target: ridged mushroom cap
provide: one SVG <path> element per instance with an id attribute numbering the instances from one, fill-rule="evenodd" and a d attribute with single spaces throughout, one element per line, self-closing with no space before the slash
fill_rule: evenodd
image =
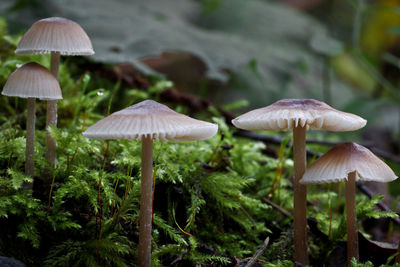
<path id="1" fill-rule="evenodd" d="M 332 131 L 351 131 L 359 129 L 366 125 L 366 121 L 360 117 L 355 115 L 337 110 L 322 102 L 312 99 L 285 99 L 276 102 L 266 107 L 253 110 L 246 113 L 231 121 L 238 128 L 248 130 L 263 130 L 274 131 L 289 130 L 299 126 L 308 126 L 314 129 L 318 129 Z"/>
<path id="2" fill-rule="evenodd" d="M 395 180 L 397 177 L 388 165 L 376 156 L 368 149 L 360 145 L 353 143 L 344 143 L 334 147 L 325 154 L 310 165 L 306 170 L 300 182 L 300 183 L 305 184 L 326 183 L 347 180 L 348 174 L 352 172 L 356 172 L 357 180 L 367 181 L 388 182 Z"/>
<path id="3" fill-rule="evenodd" d="M 107 117 L 97 122 L 86 130 L 83 135 L 89 138 L 100 139 L 117 139 L 140 140 L 144 137 L 150 136 L 155 140 L 182 141 L 191 141 L 207 139 L 215 135 L 219 127 L 215 124 L 194 119 L 182 114 L 176 112 L 164 105 L 158 103 L 152 100 L 146 100 L 114 113 Z"/>
<path id="4" fill-rule="evenodd" d="M 53 52 L 58 52 L 62 55 L 93 55 L 94 51 L 90 40 L 86 33 L 79 24 L 67 19 L 58 17 L 53 17 L 36 21 L 24 35 L 20 41 L 16 50 L 15 51 L 16 54 L 47 54 Z"/>
<path id="5" fill-rule="evenodd" d="M 24 65 L 13 72 L 9 77 L 3 89 L 2 94 L 7 96 L 11 96 L 25 98 L 38 98 L 48 100 L 62 99 L 62 95 L 60 86 L 57 79 L 54 76 L 48 69 L 37 63 L 32 62 Z"/>

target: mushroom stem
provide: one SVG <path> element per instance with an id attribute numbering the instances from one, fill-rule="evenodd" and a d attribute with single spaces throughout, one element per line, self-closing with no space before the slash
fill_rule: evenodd
<path id="1" fill-rule="evenodd" d="M 347 254 L 348 264 L 354 256 L 358 263 L 359 259 L 358 238 L 357 221 L 356 217 L 355 188 L 356 172 L 352 172 L 348 174 L 348 179 L 346 183 L 346 213 L 347 235 Z"/>
<path id="2" fill-rule="evenodd" d="M 55 167 L 56 157 L 56 146 L 57 148 L 56 139 L 52 138 L 48 129 L 49 126 L 57 126 L 57 100 L 48 100 L 47 103 L 46 126 L 47 131 L 46 134 L 46 148 L 45 159 L 49 162 L 52 167 Z M 51 52 L 51 57 L 50 70 L 57 80 L 58 78 L 58 74 L 60 58 L 60 52 Z M 50 180 L 52 176 L 50 170 L 48 170 L 48 177 Z"/>
<path id="3" fill-rule="evenodd" d="M 60 58 L 60 53 L 58 52 L 51 52 L 51 56 L 50 69 L 51 73 L 53 74 L 56 79 L 58 79 L 59 68 Z"/>
<path id="4" fill-rule="evenodd" d="M 141 178 L 140 210 L 139 227 L 139 236 L 138 259 L 138 263 L 139 267 L 149 267 L 150 265 L 152 230 L 152 199 L 153 179 L 152 175 L 153 169 L 153 141 L 150 136 L 142 137 L 142 155 Z"/>
<path id="5" fill-rule="evenodd" d="M 33 177 L 34 175 L 34 162 L 33 158 L 34 154 L 35 132 L 35 98 L 28 98 L 27 103 L 27 112 L 26 133 L 26 153 L 25 172 L 27 176 Z M 30 187 L 32 186 L 28 186 L 26 187 Z"/>
<path id="6" fill-rule="evenodd" d="M 306 201 L 307 187 L 299 182 L 303 175 L 305 171 L 306 167 L 306 134 L 307 126 L 303 127 L 299 126 L 293 128 L 293 138 L 294 146 L 293 144 L 294 164 L 294 236 L 294 240 L 295 260 L 300 263 L 304 265 L 308 265 L 309 261 L 307 251 L 307 231 L 306 208 Z"/>

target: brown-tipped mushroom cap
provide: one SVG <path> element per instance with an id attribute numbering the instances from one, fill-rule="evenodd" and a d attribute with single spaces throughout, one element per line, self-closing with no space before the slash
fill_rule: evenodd
<path id="1" fill-rule="evenodd" d="M 37 98 L 49 100 L 50 99 L 62 99 L 62 95 L 61 90 L 59 84 L 57 80 L 48 69 L 36 63 L 32 62 L 24 65 L 12 73 L 9 77 L 3 89 L 2 94 L 8 96 L 12 96 L 24 98 Z"/>
<path id="2" fill-rule="evenodd" d="M 347 179 L 349 173 L 356 172 L 356 176 L 358 180 L 368 181 L 387 182 L 394 181 L 397 177 L 391 169 L 390 167 L 377 157 L 368 149 L 360 145 L 353 143 L 344 143 L 334 147 L 312 164 L 310 166 L 306 171 L 299 183 L 306 184 L 325 183 L 342 181 Z"/>
<path id="3" fill-rule="evenodd" d="M 68 19 L 56 17 L 52 17 L 36 21 L 24 35 L 19 43 L 15 53 L 20 54 L 46 54 L 52 52 L 58 52 L 62 55 L 90 55 L 94 54 L 92 44 L 86 33 L 81 27 L 80 25 Z"/>
<path id="4" fill-rule="evenodd" d="M 351 131 L 359 129 L 365 126 L 366 122 L 367 121 L 356 115 L 339 111 L 322 102 L 311 99 L 285 99 L 276 102 L 266 107 L 253 110 L 246 113 L 232 120 L 232 123 L 238 128 L 249 130 L 265 130 L 272 131 L 289 130 L 299 126 L 308 126 L 314 129 L 318 129 L 332 131 Z"/>
<path id="5" fill-rule="evenodd" d="M 83 135 L 89 138 L 100 139 L 117 139 L 140 140 L 144 137 L 149 136 L 155 139 L 174 141 L 190 141 L 208 139 L 217 133 L 218 125 L 194 119 L 174 111 L 166 106 L 151 100 L 146 100 L 117 112 L 97 122 L 86 130 Z"/>

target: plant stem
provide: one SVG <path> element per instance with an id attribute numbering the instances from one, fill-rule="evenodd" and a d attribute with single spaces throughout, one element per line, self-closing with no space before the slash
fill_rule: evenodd
<path id="1" fill-rule="evenodd" d="M 364 0 L 357 0 L 356 11 L 354 16 L 353 27 L 352 38 L 352 42 L 353 48 L 359 50 L 360 48 L 360 44 L 359 39 L 360 41 L 360 35 L 362 23 L 362 18 L 364 11 Z"/>
<path id="2" fill-rule="evenodd" d="M 152 225 L 152 192 L 153 188 L 152 185 L 153 181 L 152 177 L 153 159 L 153 142 L 152 137 L 148 136 L 142 138 L 142 155 L 141 178 L 140 212 L 139 225 L 139 232 L 138 263 L 139 267 L 150 267 L 151 253 Z"/>
<path id="3" fill-rule="evenodd" d="M 304 265 L 308 265 L 309 263 L 307 251 L 307 234 L 306 205 L 306 201 L 307 187 L 299 182 L 303 175 L 305 171 L 306 167 L 306 148 L 305 143 L 307 126 L 302 127 L 298 126 L 293 129 L 293 136 L 294 172 L 294 240 L 295 260 L 300 263 Z"/>
<path id="4" fill-rule="evenodd" d="M 347 243 L 347 254 L 348 264 L 353 257 L 359 262 L 358 236 L 357 223 L 356 214 L 355 191 L 355 185 L 356 173 L 352 172 L 348 174 L 348 179 L 346 183 L 346 209 Z"/>
<path id="5" fill-rule="evenodd" d="M 57 126 L 57 100 L 48 100 L 47 103 L 46 127 L 47 130 L 46 135 L 46 149 L 45 158 L 50 164 L 53 168 L 55 167 L 56 157 L 56 146 L 57 148 L 56 139 L 52 138 L 48 129 L 49 126 Z M 51 52 L 51 57 L 50 70 L 53 75 L 58 79 L 58 73 L 60 57 L 60 53 L 56 52 Z M 47 175 L 49 180 L 52 175 L 50 170 L 47 170 L 46 177 Z"/>
<path id="6" fill-rule="evenodd" d="M 35 134 L 35 98 L 28 98 L 27 103 L 27 112 L 26 133 L 26 154 L 25 171 L 26 175 L 27 175 L 33 178 L 34 176 L 34 162 L 33 158 L 34 154 Z"/>
<path id="7" fill-rule="evenodd" d="M 323 59 L 323 71 L 322 78 L 323 96 L 324 102 L 330 105 L 332 105 L 331 86 L 331 67 L 329 58 L 324 56 Z"/>
<path id="8" fill-rule="evenodd" d="M 48 200 L 48 206 L 46 214 L 46 216 L 49 214 L 51 205 L 51 198 L 54 185 L 55 179 L 55 174 L 52 179 L 50 190 Z"/>
<path id="9" fill-rule="evenodd" d="M 329 184 L 328 187 L 328 193 L 329 191 L 328 198 L 328 214 L 329 224 L 328 233 L 328 237 L 331 238 L 332 222 L 332 214 L 331 197 L 331 184 Z"/>

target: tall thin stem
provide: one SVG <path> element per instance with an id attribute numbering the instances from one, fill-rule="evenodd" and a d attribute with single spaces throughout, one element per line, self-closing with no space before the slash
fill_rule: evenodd
<path id="1" fill-rule="evenodd" d="M 356 214 L 356 207 L 355 196 L 356 188 L 355 190 L 356 185 L 355 184 L 356 174 L 357 173 L 353 172 L 348 174 L 348 179 L 346 183 L 346 189 L 345 187 L 346 195 L 346 215 L 347 237 L 347 252 L 348 264 L 353 257 L 359 262 L 358 234 Z"/>
<path id="2" fill-rule="evenodd" d="M 353 49 L 360 50 L 360 44 L 359 39 L 360 41 L 360 35 L 362 24 L 362 18 L 364 11 L 364 0 L 357 0 L 356 8 L 356 12 L 355 12 L 353 24 L 352 41 Z"/>
<path id="3" fill-rule="evenodd" d="M 26 153 L 25 172 L 27 176 L 33 177 L 34 175 L 34 162 L 33 158 L 34 154 L 35 134 L 35 98 L 28 98 L 27 103 L 28 108 L 27 109 L 26 135 Z"/>
<path id="4" fill-rule="evenodd" d="M 58 52 L 51 52 L 50 72 L 53 74 L 56 79 L 58 79 L 59 69 L 60 57 L 60 53 Z"/>
<path id="5" fill-rule="evenodd" d="M 153 169 L 153 139 L 149 136 L 142 138 L 142 155 L 141 178 L 140 210 L 139 227 L 139 232 L 138 263 L 139 267 L 150 267 L 151 255 L 152 224 L 152 188 L 153 179 L 152 175 Z"/>
<path id="6" fill-rule="evenodd" d="M 307 234 L 306 205 L 306 201 L 307 187 L 299 182 L 305 172 L 306 166 L 306 126 L 303 127 L 299 126 L 293 129 L 293 135 L 294 143 L 293 147 L 294 161 L 294 231 L 294 240 L 295 260 L 300 263 L 304 265 L 308 265 L 309 261 L 307 251 Z"/>
<path id="7" fill-rule="evenodd" d="M 47 130 L 46 135 L 46 149 L 45 158 L 50 164 L 54 169 L 56 161 L 56 146 L 57 148 L 56 139 L 52 138 L 48 130 Z M 47 103 L 46 127 L 46 129 L 50 126 L 57 126 L 57 100 L 48 100 Z M 58 74 L 60 58 L 60 52 L 51 52 L 51 57 L 50 70 L 53 75 L 58 79 Z M 52 176 L 51 171 L 47 170 L 48 178 L 50 180 Z"/>

